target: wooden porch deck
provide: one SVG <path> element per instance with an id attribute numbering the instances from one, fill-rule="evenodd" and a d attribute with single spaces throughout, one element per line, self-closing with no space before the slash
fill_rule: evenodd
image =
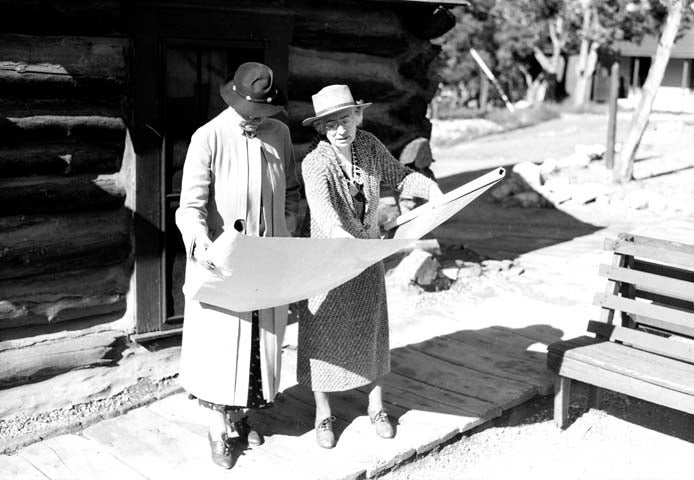
<path id="1" fill-rule="evenodd" d="M 284 390 L 273 408 L 251 416 L 252 423 L 268 434 L 264 445 L 243 451 L 230 471 L 219 469 L 209 461 L 205 412 L 182 392 L 123 415 L 91 426 L 79 433 L 55 437 L 22 449 L 16 455 L 0 457 L 0 470 L 3 478 L 166 479 L 191 478 L 292 478 L 300 479 L 369 478 L 415 455 L 424 453 L 451 438 L 500 415 L 507 410 L 539 394 L 549 394 L 553 379 L 545 367 L 545 354 L 526 350 L 529 345 L 557 340 L 557 335 L 538 327 L 518 332 L 506 327 L 493 327 L 480 330 L 462 331 L 392 350 L 392 371 L 385 380 L 389 412 L 398 422 L 396 439 L 382 440 L 375 435 L 366 415 L 367 395 L 359 390 L 335 395 L 332 402 L 338 440 L 335 450 L 323 450 L 314 441 L 312 392 L 297 384 Z M 290 376 L 296 352 L 289 349 L 285 357 L 285 373 Z"/>

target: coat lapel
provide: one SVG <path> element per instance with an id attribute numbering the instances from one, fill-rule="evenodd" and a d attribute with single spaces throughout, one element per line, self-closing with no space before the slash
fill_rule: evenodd
<path id="1" fill-rule="evenodd" d="M 328 142 L 326 141 L 322 146 L 322 155 L 328 163 L 335 181 L 335 185 L 339 190 L 338 194 L 342 197 L 345 198 L 352 212 L 356 215 L 356 209 L 353 198 L 349 191 L 349 182 L 346 175 L 341 168 L 337 155 Z"/>
<path id="2" fill-rule="evenodd" d="M 373 175 L 371 167 L 369 164 L 370 158 L 364 150 L 359 129 L 357 131 L 355 140 L 352 144 L 354 155 L 357 165 L 359 165 L 363 171 L 364 183 L 364 190 L 365 204 L 364 219 L 366 219 L 371 207 L 372 201 L 371 195 L 373 191 L 372 184 Z"/>
<path id="3" fill-rule="evenodd" d="M 248 235 L 258 235 L 260 222 L 261 208 L 262 174 L 262 164 L 260 140 L 257 138 L 250 138 L 244 137 L 246 142 L 247 150 L 248 176 L 248 188 L 247 192 L 248 200 L 248 207 L 246 231 Z"/>

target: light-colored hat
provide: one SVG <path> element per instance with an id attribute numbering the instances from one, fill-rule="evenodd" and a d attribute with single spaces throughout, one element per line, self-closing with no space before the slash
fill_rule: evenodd
<path id="1" fill-rule="evenodd" d="M 313 105 L 315 116 L 306 119 L 302 121 L 302 125 L 306 126 L 311 124 L 317 120 L 331 114 L 354 107 L 368 107 L 373 103 L 365 103 L 361 101 L 355 103 L 351 91 L 347 85 L 329 85 L 320 90 L 318 93 L 312 96 Z"/>

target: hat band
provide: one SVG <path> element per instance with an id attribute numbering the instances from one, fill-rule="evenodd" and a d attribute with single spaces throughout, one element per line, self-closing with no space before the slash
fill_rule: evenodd
<path id="1" fill-rule="evenodd" d="M 248 95 L 244 95 L 237 91 L 236 86 L 237 85 L 232 84 L 232 90 L 239 96 L 247 101 L 255 103 L 270 103 L 274 100 L 274 96 L 270 96 L 265 99 L 255 99 Z M 276 88 L 274 93 L 275 97 L 278 93 L 278 91 Z"/>
<path id="2" fill-rule="evenodd" d="M 315 116 L 317 117 L 325 115 L 333 112 L 344 107 L 355 107 L 360 106 L 354 102 L 346 102 L 348 103 L 344 103 L 330 106 L 331 107 L 316 112 Z"/>

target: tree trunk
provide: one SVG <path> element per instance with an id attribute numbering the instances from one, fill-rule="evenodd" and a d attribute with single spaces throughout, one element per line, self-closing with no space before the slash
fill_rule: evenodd
<path id="1" fill-rule="evenodd" d="M 574 106 L 581 106 L 585 104 L 590 97 L 590 84 L 597 62 L 597 50 L 600 45 L 596 42 L 588 42 L 583 39 L 581 47 L 581 52 L 578 64 L 578 72 L 574 94 Z M 584 57 L 583 53 L 584 49 L 583 46 L 584 42 L 586 45 L 586 53 Z"/>
<path id="2" fill-rule="evenodd" d="M 489 92 L 489 79 L 484 75 L 480 75 L 480 85 L 479 104 L 479 108 L 481 112 L 486 112 L 488 108 Z"/>
<path id="3" fill-rule="evenodd" d="M 627 136 L 621 148 L 619 157 L 613 173 L 615 181 L 622 183 L 630 181 L 633 174 L 633 164 L 635 155 L 647 125 L 657 90 L 662 81 L 682 18 L 683 0 L 674 0 L 669 4 L 668 13 L 656 52 L 655 59 L 649 70 L 648 75 L 643 87 L 640 100 L 631 121 Z"/>
<path id="4" fill-rule="evenodd" d="M 597 23 L 597 12 L 593 11 L 590 1 L 584 1 L 584 13 L 579 54 L 579 58 L 576 67 L 577 72 L 576 83 L 574 90 L 573 101 L 574 106 L 581 106 L 585 104 L 589 97 L 590 89 L 590 83 L 597 61 L 597 50 L 600 44 L 590 40 L 590 33 L 594 24 Z"/>

